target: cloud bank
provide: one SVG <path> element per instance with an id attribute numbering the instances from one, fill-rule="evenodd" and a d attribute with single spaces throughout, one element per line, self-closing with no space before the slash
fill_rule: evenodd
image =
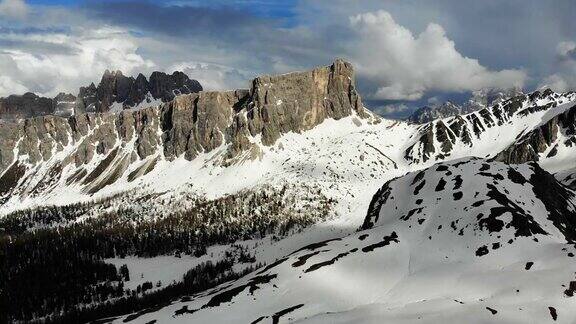
<path id="1" fill-rule="evenodd" d="M 572 41 L 565 41 L 559 43 L 557 47 L 558 61 L 557 60 L 558 69 L 557 67 L 558 72 L 546 77 L 540 85 L 539 88 L 550 88 L 558 92 L 563 92 L 576 89 L 576 42 Z"/>
<path id="2" fill-rule="evenodd" d="M 387 11 L 378 11 L 373 13 L 360 14 L 349 19 L 353 28 L 358 32 L 360 41 L 354 54 L 353 59 L 358 67 L 360 75 L 377 84 L 377 90 L 370 95 L 377 99 L 402 100 L 416 100 L 422 98 L 428 91 L 464 92 L 488 87 L 507 88 L 505 87 L 523 86 L 527 76 L 523 70 L 510 70 L 492 71 L 483 66 L 476 60 L 463 56 L 456 50 L 454 42 L 447 38 L 445 31 L 439 24 L 429 24 L 423 32 L 415 36 L 411 31 L 398 24 Z"/>
<path id="3" fill-rule="evenodd" d="M 21 20 L 26 18 L 28 13 L 28 7 L 24 1 L 25 0 L 0 0 L 0 18 L 12 19 Z"/>
<path id="4" fill-rule="evenodd" d="M 20 94 L 27 91 L 32 91 L 45 95 L 53 96 L 60 91 L 76 92 L 79 86 L 98 81 L 105 69 L 120 70 L 128 74 L 149 70 L 156 65 L 152 60 L 144 58 L 137 53 L 138 47 L 138 40 L 125 30 L 118 28 L 104 26 L 97 29 L 74 29 L 67 33 L 59 32 L 44 32 L 39 30 L 24 32 L 10 30 L 0 31 L 0 40 L 8 43 L 16 41 L 27 46 L 6 46 L 5 50 L 0 50 L 0 69 L 5 73 L 0 80 L 0 95 L 15 94 Z M 50 49 L 45 51 L 38 51 L 42 48 Z"/>

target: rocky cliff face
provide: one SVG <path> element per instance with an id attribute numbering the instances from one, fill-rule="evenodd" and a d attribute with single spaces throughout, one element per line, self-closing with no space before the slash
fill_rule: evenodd
<path id="1" fill-rule="evenodd" d="M 576 144 L 576 117 L 576 105 L 570 107 L 564 112 L 553 117 L 541 125 L 527 133 L 495 157 L 496 160 L 516 164 L 532 161 L 539 161 L 541 157 L 551 158 L 557 155 L 559 150 L 563 148 L 570 148 Z"/>
<path id="2" fill-rule="evenodd" d="M 56 99 L 47 98 L 38 96 L 32 93 L 26 93 L 23 95 L 14 95 L 4 98 L 0 98 L 0 119 L 6 121 L 12 121 L 38 116 L 54 114 L 57 109 L 57 103 Z"/>
<path id="3" fill-rule="evenodd" d="M 336 61 L 332 66 L 313 70 L 314 71 L 291 74 L 289 79 L 285 76 L 263 77 L 258 78 L 253 81 L 250 99 L 247 107 L 249 111 L 247 115 L 249 131 L 252 136 L 262 132 L 262 140 L 265 145 L 271 145 L 283 133 L 291 131 L 298 132 L 309 129 L 320 123 L 327 118 L 339 119 L 355 112 L 362 117 L 366 117 L 358 94 L 355 89 L 353 70 L 351 65 L 342 61 Z"/>
<path id="4" fill-rule="evenodd" d="M 148 163 L 133 171 L 129 178 L 135 178 L 154 166 L 154 159 L 160 158 L 170 160 L 183 156 L 190 161 L 202 152 L 209 152 L 226 143 L 226 161 L 233 161 L 240 153 L 250 152 L 254 158 L 258 152 L 258 144 L 271 145 L 283 134 L 289 132 L 300 132 L 314 127 L 328 118 L 338 119 L 353 114 L 363 117 L 367 116 L 354 86 L 353 66 L 338 59 L 331 66 L 318 68 L 311 71 L 255 78 L 250 89 L 224 92 L 204 92 L 181 95 L 162 105 L 136 110 L 125 110 L 118 113 L 99 113 L 77 114 L 67 119 L 55 116 L 44 116 L 27 119 L 21 122 L 0 125 L 0 169 L 4 174 L 0 179 L 5 193 L 17 193 L 24 194 L 37 191 L 50 190 L 51 186 L 61 182 L 66 173 L 66 183 L 84 186 L 85 192 L 93 193 L 122 176 L 131 163 L 148 159 Z M 116 94 L 131 92 L 118 92 L 120 82 L 116 82 L 113 88 Z M 160 92 L 166 93 L 165 89 L 158 88 Z"/>

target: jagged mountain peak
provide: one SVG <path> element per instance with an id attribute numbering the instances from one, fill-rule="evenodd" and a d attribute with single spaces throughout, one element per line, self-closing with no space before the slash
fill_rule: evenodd
<path id="1" fill-rule="evenodd" d="M 171 100 L 178 95 L 200 92 L 203 88 L 198 81 L 190 79 L 187 75 L 182 72 L 176 71 L 171 74 L 156 71 L 151 74 L 150 81 L 141 73 L 135 78 L 131 76 L 126 76 L 119 70 L 105 70 L 98 85 L 93 82 L 86 86 L 80 87 L 77 97 L 71 94 L 59 94 L 53 98 L 45 98 L 29 92 L 22 95 L 12 95 L 6 98 L 0 98 L 0 120 L 6 122 L 16 121 L 22 119 L 40 116 L 53 115 L 64 117 L 69 117 L 75 114 L 82 114 L 88 112 L 106 112 L 111 110 L 116 112 L 126 109 L 139 109 L 160 104 Z"/>
<path id="2" fill-rule="evenodd" d="M 504 88 L 497 88 L 491 87 L 489 88 L 485 88 L 478 90 L 472 92 L 472 96 L 469 100 L 469 102 L 474 102 L 479 104 L 485 107 L 489 107 L 501 102 L 509 99 L 515 97 L 520 96 L 524 94 L 520 87 Z"/>
<path id="3" fill-rule="evenodd" d="M 185 94 L 194 93 L 202 91 L 202 87 L 198 81 L 190 79 L 187 75 L 182 72 L 176 71 L 171 74 L 158 71 L 152 72 L 148 80 L 141 72 L 136 78 L 124 76 L 121 71 L 112 71 L 106 70 L 98 86 L 92 86 L 81 88 L 78 98 L 77 113 L 90 112 L 105 112 L 111 110 L 117 112 L 126 109 L 140 109 L 145 107 L 157 105 L 161 103 L 173 100 L 175 96 Z"/>
<path id="4" fill-rule="evenodd" d="M 106 69 L 103 74 L 103 78 L 114 77 L 122 77 L 124 76 L 121 70 L 112 70 Z"/>
<path id="5" fill-rule="evenodd" d="M 443 103 L 421 107 L 409 116 L 408 120 L 414 123 L 421 124 L 429 122 L 433 120 L 459 115 L 463 113 L 462 107 L 450 101 L 448 101 Z"/>

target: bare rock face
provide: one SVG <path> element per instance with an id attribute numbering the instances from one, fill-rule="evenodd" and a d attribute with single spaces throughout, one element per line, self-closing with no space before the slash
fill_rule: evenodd
<path id="1" fill-rule="evenodd" d="M 267 76 L 255 79 L 252 86 L 250 103 L 253 107 L 248 114 L 249 129 L 252 135 L 262 133 L 262 140 L 265 145 L 271 145 L 284 133 L 291 131 L 298 132 L 312 128 L 327 118 L 339 119 L 348 116 L 354 111 L 362 117 L 366 116 L 354 85 L 354 78 L 352 66 L 341 60 L 337 60 L 329 67 L 319 68 L 311 71 L 271 77 Z"/>
<path id="2" fill-rule="evenodd" d="M 135 79 L 124 76 L 121 71 L 109 72 L 111 71 L 106 70 L 101 80 L 96 92 L 98 103 L 96 107 L 96 112 L 106 112 L 114 102 L 122 102 L 126 101 L 131 85 Z"/>
<path id="3" fill-rule="evenodd" d="M 537 128 L 527 133 L 505 150 L 499 153 L 494 159 L 508 163 L 515 164 L 523 163 L 531 161 L 539 161 L 540 155 L 547 152 L 547 157 L 552 157 L 556 154 L 559 145 L 570 147 L 576 144 L 576 106 L 570 108 L 563 113 L 553 117 L 548 121 Z M 564 140 L 560 142 L 558 140 L 559 133 L 563 135 Z"/>
<path id="4" fill-rule="evenodd" d="M 78 170 L 66 183 L 80 183 L 86 186 L 86 191 L 92 193 L 121 177 L 129 163 L 137 159 L 142 160 L 154 155 L 160 155 L 169 160 L 182 156 L 190 161 L 200 153 L 208 152 L 220 147 L 225 148 L 225 159 L 232 160 L 246 151 L 253 158 L 259 153 L 257 138 L 261 138 L 261 145 L 273 145 L 280 136 L 288 132 L 299 132 L 313 128 L 328 118 L 338 119 L 355 114 L 362 118 L 368 116 L 354 87 L 354 74 L 351 64 L 338 60 L 330 66 L 317 68 L 311 71 L 255 78 L 249 90 L 193 93 L 193 82 L 183 75 L 175 73 L 174 83 L 166 87 L 165 79 L 167 75 L 155 74 L 147 84 L 144 77 L 139 76 L 134 82 L 118 73 L 107 73 L 103 79 L 105 86 L 82 88 L 80 101 L 86 111 L 97 111 L 103 109 L 102 104 L 113 98 L 136 98 L 149 88 L 154 95 L 174 95 L 173 86 L 182 87 L 191 93 L 177 96 L 163 105 L 135 110 L 125 110 L 118 113 L 91 113 L 77 114 L 67 119 L 55 116 L 45 116 L 32 118 L 16 123 L 0 124 L 0 174 L 20 161 L 29 167 L 50 159 L 59 152 L 66 150 L 66 156 L 58 162 L 59 170 L 71 165 Z M 99 162 L 96 166 L 90 163 L 96 156 Z M 58 177 L 58 169 L 50 176 Z M 98 175 L 109 174 L 105 179 Z"/>
<path id="5" fill-rule="evenodd" d="M 235 92 L 200 92 L 202 93 L 180 96 L 162 107 L 161 125 L 163 134 L 164 154 L 167 158 L 174 158 L 183 154 L 188 159 L 193 159 L 200 152 L 208 152 L 224 143 L 226 130 L 231 120 L 233 111 L 232 107 L 238 100 Z"/>
<path id="6" fill-rule="evenodd" d="M 54 109 L 53 114 L 57 116 L 64 117 L 69 117 L 73 115 L 76 104 L 76 96 L 69 94 L 64 93 L 60 93 L 53 99 Z"/>
<path id="7" fill-rule="evenodd" d="M 99 107 L 99 103 L 97 97 L 97 89 L 94 83 L 89 84 L 91 85 L 85 87 L 81 87 L 79 90 L 77 103 L 75 109 L 75 114 L 80 114 L 92 112 L 96 112 L 98 107 Z"/>
<path id="8" fill-rule="evenodd" d="M 14 95 L 4 98 L 0 98 L 0 118 L 7 121 L 12 121 L 20 119 L 29 118 L 35 116 L 40 116 L 52 114 L 54 111 L 54 104 L 52 99 L 38 96 L 32 93 L 26 93 L 23 95 Z"/>
<path id="9" fill-rule="evenodd" d="M 176 95 L 195 93 L 203 90 L 200 84 L 197 80 L 191 80 L 185 73 L 178 71 L 176 71 L 171 75 L 161 72 L 153 72 L 150 77 L 149 86 L 149 90 L 154 98 L 158 99 L 159 98 L 166 102 L 172 100 Z"/>
<path id="10" fill-rule="evenodd" d="M 150 86 L 147 79 L 144 75 L 140 73 L 135 80 L 131 85 L 126 99 L 125 104 L 130 107 L 135 106 L 139 103 L 144 102 L 149 91 Z"/>
<path id="11" fill-rule="evenodd" d="M 42 97 L 32 93 L 26 93 L 23 95 L 12 95 L 5 98 L 0 98 L 0 120 L 7 122 L 14 122 L 23 119 L 35 117 L 39 116 L 54 115 L 62 117 L 68 117 L 73 114 L 76 103 L 76 97 L 71 94 L 61 93 L 53 98 Z"/>

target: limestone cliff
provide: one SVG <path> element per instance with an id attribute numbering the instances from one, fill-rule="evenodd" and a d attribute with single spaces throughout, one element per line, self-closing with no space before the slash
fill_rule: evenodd
<path id="1" fill-rule="evenodd" d="M 51 178 L 44 187 L 60 181 L 62 170 L 70 167 L 78 169 L 66 182 L 84 184 L 89 192 L 93 192 L 120 177 L 132 162 L 159 154 L 168 161 L 181 156 L 192 161 L 200 152 L 208 152 L 222 146 L 226 151 L 228 161 L 257 146 L 257 142 L 270 147 L 282 134 L 307 130 L 321 123 L 327 118 L 339 119 L 354 113 L 360 117 L 367 117 L 354 84 L 354 73 L 351 64 L 338 60 L 329 66 L 317 68 L 311 71 L 259 77 L 253 80 L 249 90 L 192 93 L 178 96 L 173 100 L 161 105 L 137 110 L 125 110 L 118 113 L 96 113 L 78 114 L 69 118 L 50 116 L 35 117 L 20 122 L 0 125 L 0 172 L 5 174 L 0 178 L 5 187 L 18 187 L 29 192 L 24 174 L 34 177 L 33 170 L 44 161 L 58 159 L 57 167 L 45 173 Z M 23 177 L 10 180 L 15 174 Z"/>

